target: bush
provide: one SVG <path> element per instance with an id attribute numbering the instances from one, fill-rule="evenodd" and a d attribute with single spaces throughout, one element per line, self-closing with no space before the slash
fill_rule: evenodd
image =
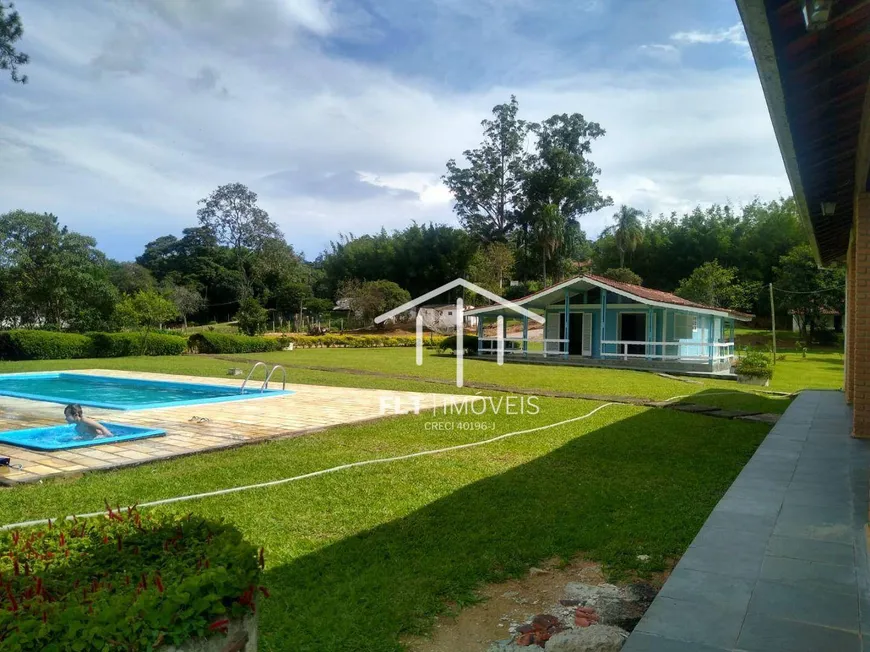
<path id="1" fill-rule="evenodd" d="M 758 351 L 746 350 L 736 365 L 736 371 L 738 375 L 752 377 L 769 379 L 773 377 L 773 367 L 771 359 L 769 355 L 762 351 Z"/>
<path id="2" fill-rule="evenodd" d="M 463 339 L 463 346 L 464 354 L 469 355 L 476 355 L 478 351 L 478 337 L 475 335 L 464 334 Z M 448 351 L 455 351 L 457 343 L 455 334 L 446 338 L 438 344 L 438 350 L 443 352 Z"/>
<path id="3" fill-rule="evenodd" d="M 280 336 L 281 348 L 285 348 L 292 342 L 296 348 L 318 348 L 322 347 L 331 348 L 369 348 L 392 347 L 416 347 L 416 335 L 398 335 L 394 336 L 380 335 L 361 335 L 341 334 L 307 335 L 295 334 Z M 436 347 L 443 340 L 443 336 L 425 336 L 423 345 L 428 348 Z"/>
<path id="4" fill-rule="evenodd" d="M 842 345 L 841 335 L 830 329 L 824 329 L 822 330 L 817 330 L 813 332 L 813 343 L 822 346 L 831 346 Z"/>
<path id="5" fill-rule="evenodd" d="M 239 310 L 235 316 L 238 326 L 240 332 L 246 335 L 251 336 L 259 335 L 265 332 L 268 319 L 268 312 L 255 298 L 247 298 L 242 303 Z"/>
<path id="6" fill-rule="evenodd" d="M 95 333 L 89 334 L 91 339 L 91 356 L 104 358 L 115 357 L 136 356 L 142 354 L 142 334 L 133 332 L 123 332 L 119 333 Z M 183 354 L 187 347 L 187 338 L 182 336 L 159 333 L 150 333 L 147 338 L 144 355 L 158 356 Z"/>
<path id="7" fill-rule="evenodd" d="M 191 515 L 185 517 L 140 515 L 135 509 L 123 514 L 109 510 L 108 518 L 83 521 L 63 521 L 40 528 L 0 533 L 0 568 L 5 590 L 0 593 L 0 648 L 8 650 L 107 650 L 111 649 L 152 650 L 225 631 L 229 620 L 253 613 L 256 594 L 266 592 L 259 584 L 263 562 L 262 553 L 242 538 L 240 531 L 229 525 Z"/>
<path id="8" fill-rule="evenodd" d="M 214 332 L 204 332 L 191 335 L 188 341 L 188 347 L 192 352 L 210 354 L 247 353 L 276 351 L 282 348 L 282 343 L 279 338 L 254 337 L 242 335 L 233 335 Z"/>
<path id="9" fill-rule="evenodd" d="M 91 341 L 87 336 L 79 334 L 37 330 L 13 330 L 0 333 L 0 359 L 11 360 L 40 360 L 86 358 L 89 353 Z"/>

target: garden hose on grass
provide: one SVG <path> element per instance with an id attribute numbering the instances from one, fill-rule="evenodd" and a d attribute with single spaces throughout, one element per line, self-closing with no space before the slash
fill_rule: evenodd
<path id="1" fill-rule="evenodd" d="M 488 439 L 442 448 L 411 453 L 392 457 L 358 461 L 282 479 L 212 491 L 161 499 L 137 504 L 138 508 L 158 506 L 225 495 L 255 489 L 266 488 L 315 477 L 352 468 L 378 464 L 390 463 L 414 458 L 444 453 L 491 444 L 514 436 L 533 433 L 583 420 L 606 408 L 626 404 L 615 402 L 609 402 L 595 408 L 586 414 L 550 424 L 503 434 Z M 9 524 L 0 526 L 0 531 L 47 524 L 49 518 L 40 519 Z M 101 511 L 68 516 L 66 520 L 91 518 L 103 515 L 105 511 Z M 691 394 L 667 398 L 661 402 L 665 403 L 694 396 Z M 708 396 L 739 393 L 746 393 L 735 390 L 704 394 Z M 120 511 L 126 511 L 130 508 L 120 507 Z"/>
<path id="2" fill-rule="evenodd" d="M 218 496 L 255 489 L 271 487 L 328 474 L 356 467 L 393 462 L 449 452 L 486 445 L 515 436 L 537 432 L 583 420 L 608 407 L 625 404 L 619 403 L 606 403 L 597 407 L 586 414 L 550 424 L 503 434 L 484 440 L 437 449 L 416 452 L 392 457 L 358 461 L 287 478 L 248 485 L 145 502 L 136 504 L 136 508 L 152 507 Z M 0 526 L 0 531 L 47 524 L 49 519 L 45 518 Z M 65 520 L 85 519 L 105 515 L 105 510 L 71 516 L 67 516 Z M 119 511 L 126 512 L 129 508 L 121 507 Z"/>

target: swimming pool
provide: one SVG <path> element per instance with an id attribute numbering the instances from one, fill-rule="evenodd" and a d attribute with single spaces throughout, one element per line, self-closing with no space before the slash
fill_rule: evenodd
<path id="1" fill-rule="evenodd" d="M 104 444 L 110 444 L 126 441 L 165 435 L 165 430 L 153 429 L 109 423 L 102 423 L 113 435 L 106 437 L 96 437 L 92 435 L 83 435 L 78 433 L 75 424 L 68 424 L 53 426 L 0 432 L 0 442 L 24 448 L 49 451 L 62 450 Z"/>
<path id="2" fill-rule="evenodd" d="M 117 410 L 135 410 L 182 406 L 271 397 L 292 394 L 292 391 L 268 389 L 262 393 L 258 386 L 241 393 L 238 387 L 99 376 L 60 372 L 47 373 L 0 374 L 0 396 L 6 396 L 64 404 L 77 403 L 83 406 Z"/>

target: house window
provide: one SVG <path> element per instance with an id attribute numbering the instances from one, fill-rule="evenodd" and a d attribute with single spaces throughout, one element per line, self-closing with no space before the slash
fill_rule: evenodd
<path id="1" fill-rule="evenodd" d="M 451 311 L 447 311 L 447 315 L 450 316 L 454 315 L 453 314 L 453 312 Z"/>
<path id="2" fill-rule="evenodd" d="M 698 327 L 696 316 L 684 314 L 675 314 L 674 325 L 674 333 L 675 339 L 681 340 L 684 339 L 692 339 L 694 330 L 695 332 Z"/>

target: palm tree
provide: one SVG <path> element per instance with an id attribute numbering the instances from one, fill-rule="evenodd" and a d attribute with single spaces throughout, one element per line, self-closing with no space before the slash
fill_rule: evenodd
<path id="1" fill-rule="evenodd" d="M 614 216 L 615 224 L 613 231 L 617 248 L 619 252 L 620 260 L 620 268 L 625 268 L 625 256 L 626 252 L 633 253 L 637 247 L 643 240 L 643 226 L 640 220 L 643 214 L 640 210 L 632 208 L 623 204 Z"/>
<path id="2" fill-rule="evenodd" d="M 541 210 L 534 224 L 534 236 L 542 250 L 543 266 L 543 284 L 547 284 L 547 277 L 546 262 L 553 257 L 563 243 L 565 232 L 565 221 L 557 205 L 553 204 L 547 204 Z"/>

